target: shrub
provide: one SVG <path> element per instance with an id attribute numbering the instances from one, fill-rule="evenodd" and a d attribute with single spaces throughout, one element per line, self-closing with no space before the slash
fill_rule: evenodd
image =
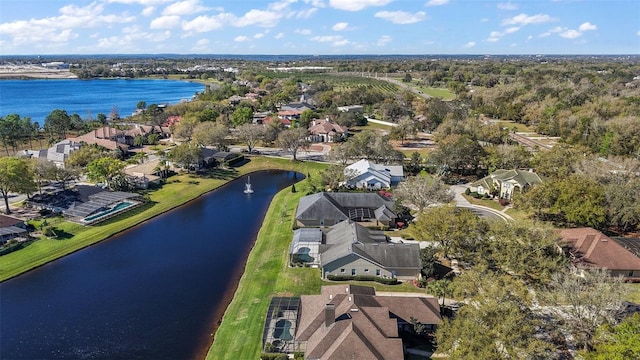
<path id="1" fill-rule="evenodd" d="M 500 198 L 499 201 L 498 201 L 501 206 L 506 206 L 510 204 L 509 200 L 507 199 Z"/>
<path id="2" fill-rule="evenodd" d="M 261 357 L 259 357 L 263 360 L 287 360 L 288 358 L 287 354 L 281 353 L 262 353 Z"/>
<path id="3" fill-rule="evenodd" d="M 471 193 L 470 187 L 469 189 L 468 187 L 465 191 L 466 196 L 467 195 L 470 195 Z"/>
<path id="4" fill-rule="evenodd" d="M 397 278 L 383 278 L 370 275 L 327 275 L 327 280 L 338 281 L 348 281 L 352 280 L 359 281 L 373 281 L 384 284 L 389 285 L 393 285 L 398 283 Z"/>

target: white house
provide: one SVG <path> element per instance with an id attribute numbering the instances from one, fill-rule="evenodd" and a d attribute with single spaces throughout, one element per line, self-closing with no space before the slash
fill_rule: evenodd
<path id="1" fill-rule="evenodd" d="M 396 185 L 404 179 L 403 167 L 400 165 L 385 165 L 377 164 L 365 159 L 359 161 L 346 167 L 344 171 L 345 176 L 347 177 L 346 184 L 348 186 L 359 188 L 376 189 L 389 188 Z"/>

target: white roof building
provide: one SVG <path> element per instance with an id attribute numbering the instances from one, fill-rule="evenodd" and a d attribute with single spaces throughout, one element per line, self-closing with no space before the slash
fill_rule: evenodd
<path id="1" fill-rule="evenodd" d="M 365 159 L 363 159 L 355 163 L 346 167 L 344 171 L 346 177 L 348 177 L 346 184 L 351 187 L 373 189 L 389 188 L 396 185 L 404 179 L 403 167 L 400 165 L 385 165 L 377 164 Z"/>

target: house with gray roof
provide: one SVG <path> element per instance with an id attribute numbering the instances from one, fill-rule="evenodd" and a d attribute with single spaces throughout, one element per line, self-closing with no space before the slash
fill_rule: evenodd
<path id="1" fill-rule="evenodd" d="M 12 239 L 19 237 L 27 237 L 28 233 L 26 229 L 26 225 L 24 221 L 20 219 L 11 216 L 0 214 L 0 245 Z"/>
<path id="2" fill-rule="evenodd" d="M 345 220 L 355 221 L 367 226 L 379 226 L 390 227 L 394 226 L 397 216 L 393 210 L 394 206 L 394 201 L 377 193 L 322 192 L 300 198 L 296 213 L 296 220 L 297 226 L 304 227 L 316 227 L 331 226 Z"/>
<path id="3" fill-rule="evenodd" d="M 470 191 L 475 192 L 481 195 L 496 193 L 500 198 L 507 199 L 512 199 L 514 192 L 517 191 L 521 192 L 526 190 L 531 187 L 544 182 L 544 179 L 534 172 L 529 170 L 523 170 L 513 169 L 511 170 L 499 169 L 487 176 L 469 185 Z"/>
<path id="4" fill-rule="evenodd" d="M 357 276 L 372 276 L 384 278 L 413 279 L 420 274 L 421 267 L 420 260 L 420 250 L 418 244 L 401 244 L 389 242 L 383 231 L 372 230 L 350 220 L 345 220 L 327 229 L 311 228 L 302 228 L 295 230 L 290 252 L 292 262 L 304 263 L 320 267 L 323 279 L 330 275 Z"/>

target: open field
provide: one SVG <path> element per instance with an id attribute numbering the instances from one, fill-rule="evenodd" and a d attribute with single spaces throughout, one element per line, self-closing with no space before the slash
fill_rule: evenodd
<path id="1" fill-rule="evenodd" d="M 433 97 L 442 99 L 443 100 L 453 100 L 456 98 L 455 94 L 446 89 L 440 88 L 424 87 L 416 86 L 416 88 L 417 88 L 425 94 L 429 95 Z"/>
<path id="2" fill-rule="evenodd" d="M 115 217 L 103 223 L 92 226 L 86 227 L 60 219 L 48 219 L 48 223 L 56 227 L 57 231 L 62 234 L 61 239 L 54 239 L 44 238 L 34 242 L 25 248 L 20 250 L 0 257 L 0 281 L 8 279 L 110 237 L 118 233 L 183 204 L 204 194 L 218 187 L 235 178 L 250 172 L 268 169 L 275 169 L 296 170 L 300 165 L 285 159 L 280 159 L 261 157 L 254 157 L 243 166 L 227 170 L 214 170 L 207 178 L 188 174 L 177 175 L 168 179 L 168 183 L 158 190 L 149 193 L 149 202 L 143 206 Z"/>

